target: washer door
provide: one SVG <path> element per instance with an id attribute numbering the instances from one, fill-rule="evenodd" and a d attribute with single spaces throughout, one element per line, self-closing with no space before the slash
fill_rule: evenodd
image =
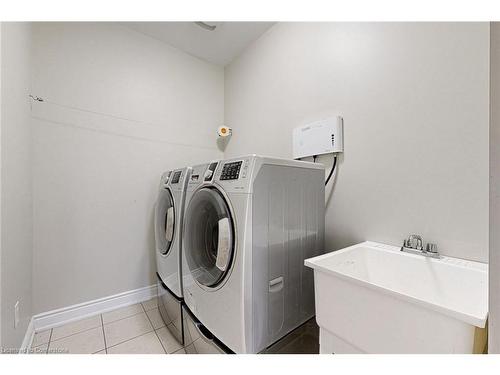
<path id="1" fill-rule="evenodd" d="M 185 217 L 185 223 L 184 250 L 188 266 L 194 279 L 200 284 L 207 287 L 215 288 L 224 280 L 230 269 L 234 251 L 234 227 L 229 208 L 224 198 L 216 188 L 203 188 L 195 192 L 188 206 Z"/>
<path id="2" fill-rule="evenodd" d="M 172 245 L 174 235 L 175 223 L 175 214 L 174 201 L 170 189 L 166 188 L 160 191 L 155 212 L 155 237 L 158 251 L 164 255 L 168 254 Z"/>

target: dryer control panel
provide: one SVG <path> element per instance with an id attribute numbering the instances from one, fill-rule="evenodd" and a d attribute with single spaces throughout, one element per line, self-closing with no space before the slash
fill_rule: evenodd
<path id="1" fill-rule="evenodd" d="M 187 168 L 179 169 L 172 171 L 172 172 L 169 179 L 169 187 L 174 191 L 183 191 L 185 188 L 185 184 L 191 173 L 191 169 L 192 168 L 188 167 Z"/>
<path id="2" fill-rule="evenodd" d="M 181 175 L 182 175 L 182 171 L 175 171 L 173 175 L 171 180 L 171 184 L 175 184 L 179 183 Z"/>

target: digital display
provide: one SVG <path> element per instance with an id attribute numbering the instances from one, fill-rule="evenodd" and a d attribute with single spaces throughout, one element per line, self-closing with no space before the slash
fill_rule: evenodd
<path id="1" fill-rule="evenodd" d="M 171 182 L 171 184 L 174 184 L 179 183 L 180 178 L 182 173 L 182 171 L 176 171 L 173 175 Z"/>
<path id="2" fill-rule="evenodd" d="M 242 161 L 236 161 L 238 162 L 233 162 L 224 164 L 221 174 L 220 180 L 231 180 L 238 179 L 240 170 L 241 169 Z"/>

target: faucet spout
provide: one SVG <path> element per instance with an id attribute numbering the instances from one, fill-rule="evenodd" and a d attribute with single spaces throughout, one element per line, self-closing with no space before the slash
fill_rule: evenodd
<path id="1" fill-rule="evenodd" d="M 437 250 L 437 246 L 434 244 L 428 243 L 426 248 L 424 248 L 424 243 L 421 235 L 416 234 L 412 234 L 407 237 L 403 242 L 403 246 L 401 247 L 401 251 L 436 258 L 441 258 Z"/>

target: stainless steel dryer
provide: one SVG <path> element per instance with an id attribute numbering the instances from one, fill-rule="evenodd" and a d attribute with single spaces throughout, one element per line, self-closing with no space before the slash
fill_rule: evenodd
<path id="1" fill-rule="evenodd" d="M 179 342 L 183 345 L 182 308 L 183 299 L 182 284 L 181 253 L 182 241 L 182 233 L 186 184 L 192 168 L 186 167 L 163 174 L 161 178 L 158 197 L 155 210 L 155 232 L 158 287 L 158 303 L 160 313 L 166 325 Z"/>

